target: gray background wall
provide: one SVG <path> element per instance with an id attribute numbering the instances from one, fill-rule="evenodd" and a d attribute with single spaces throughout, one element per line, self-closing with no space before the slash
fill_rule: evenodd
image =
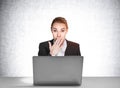
<path id="1" fill-rule="evenodd" d="M 120 0 L 0 0 L 0 76 L 32 76 L 32 56 L 37 55 L 38 51 L 38 47 L 39 43 L 53 38 L 52 37 L 50 30 L 50 25 L 53 18 L 58 16 L 62 16 L 66 18 L 68 22 L 69 26 L 69 31 L 67 35 L 67 39 L 76 42 L 80 44 L 81 48 L 81 52 L 84 57 L 84 61 L 83 76 L 120 76 Z"/>

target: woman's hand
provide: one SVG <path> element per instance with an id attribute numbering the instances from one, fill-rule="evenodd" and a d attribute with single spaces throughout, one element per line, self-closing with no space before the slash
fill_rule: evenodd
<path id="1" fill-rule="evenodd" d="M 49 44 L 50 55 L 53 56 L 55 56 L 60 50 L 64 40 L 65 39 L 59 38 L 58 37 L 52 46 L 50 42 L 48 42 Z"/>

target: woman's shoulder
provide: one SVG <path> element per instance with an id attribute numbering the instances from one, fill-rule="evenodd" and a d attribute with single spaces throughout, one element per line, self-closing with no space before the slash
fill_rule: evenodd
<path id="1" fill-rule="evenodd" d="M 71 41 L 67 40 L 68 45 L 79 46 L 79 43 L 78 43 Z"/>
<path id="2" fill-rule="evenodd" d="M 48 41 L 40 42 L 39 46 L 40 45 L 48 45 L 48 42 L 51 42 L 52 44 L 53 40 L 46 40 Z"/>

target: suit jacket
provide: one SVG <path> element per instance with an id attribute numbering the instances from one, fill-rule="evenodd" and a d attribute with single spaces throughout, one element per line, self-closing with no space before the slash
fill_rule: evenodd
<path id="1" fill-rule="evenodd" d="M 81 56 L 81 54 L 79 44 L 77 44 L 77 43 L 66 40 L 67 42 L 67 47 L 65 51 L 65 56 Z M 49 51 L 50 53 L 49 47 L 49 43 L 47 42 L 51 42 L 52 46 L 53 44 L 53 40 L 51 40 L 49 41 L 43 42 L 39 44 L 39 49 L 38 56 L 50 56 Z"/>

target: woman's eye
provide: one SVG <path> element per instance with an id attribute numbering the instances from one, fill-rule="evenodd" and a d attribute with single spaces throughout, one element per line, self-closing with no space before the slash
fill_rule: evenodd
<path id="1" fill-rule="evenodd" d="M 65 30 L 61 30 L 61 32 L 65 32 Z"/>
<path id="2" fill-rule="evenodd" d="M 53 30 L 53 32 L 57 32 L 57 30 Z"/>

